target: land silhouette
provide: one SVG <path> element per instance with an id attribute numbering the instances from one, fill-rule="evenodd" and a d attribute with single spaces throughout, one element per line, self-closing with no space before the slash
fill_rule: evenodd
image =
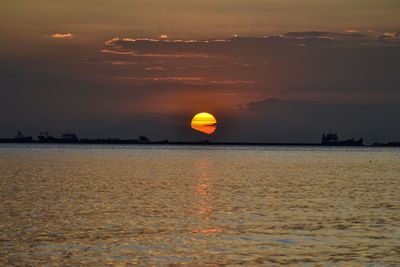
<path id="1" fill-rule="evenodd" d="M 370 145 L 364 145 L 362 137 L 358 139 L 353 138 L 344 140 L 340 140 L 338 134 L 331 132 L 322 134 L 322 138 L 320 143 L 283 142 L 220 142 L 210 141 L 206 139 L 197 141 L 177 141 L 161 140 L 153 141 L 141 134 L 137 139 L 104 138 L 91 139 L 89 138 L 79 138 L 74 132 L 68 131 L 59 137 L 55 137 L 46 132 L 41 132 L 37 138 L 30 136 L 25 136 L 19 129 L 14 137 L 4 138 L 0 138 L 0 143 L 23 143 L 46 144 L 121 144 L 125 145 L 132 144 L 150 145 L 154 144 L 159 145 L 226 145 L 249 146 L 346 146 L 359 147 L 363 146 L 396 147 L 400 147 L 400 142 L 394 142 L 380 143 L 376 142 Z"/>

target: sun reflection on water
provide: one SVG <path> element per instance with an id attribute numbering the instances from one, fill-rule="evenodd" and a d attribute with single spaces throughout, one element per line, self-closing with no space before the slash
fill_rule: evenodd
<path id="1" fill-rule="evenodd" d="M 192 199 L 191 206 L 192 212 L 199 223 L 200 229 L 197 228 L 192 230 L 193 233 L 217 233 L 224 231 L 220 228 L 216 227 L 212 225 L 212 218 L 214 211 L 212 204 L 213 194 L 212 196 L 213 188 L 213 182 L 209 173 L 211 164 L 209 159 L 203 157 L 198 160 L 194 162 L 194 167 L 197 175 L 194 182 L 193 186 Z"/>

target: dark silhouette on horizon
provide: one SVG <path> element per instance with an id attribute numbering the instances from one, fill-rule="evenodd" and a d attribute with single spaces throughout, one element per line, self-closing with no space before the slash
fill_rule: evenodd
<path id="1" fill-rule="evenodd" d="M 14 134 L 14 139 L 11 140 L 15 140 L 13 141 L 21 143 L 26 143 L 33 142 L 33 140 L 32 136 L 24 136 L 22 132 L 19 129 L 15 135 Z"/>
<path id="2" fill-rule="evenodd" d="M 19 129 L 13 138 L 0 138 L 0 143 L 34 143 L 53 144 L 51 143 L 60 144 L 158 144 L 181 145 L 242 145 L 265 146 L 365 146 L 363 143 L 363 138 L 357 139 L 353 138 L 345 140 L 339 140 L 338 134 L 331 132 L 327 134 L 323 133 L 321 143 L 293 143 L 249 142 L 210 142 L 209 140 L 191 141 L 170 141 L 168 140 L 152 141 L 147 137 L 143 135 L 139 135 L 138 139 L 103 138 L 92 139 L 86 138 L 80 138 L 74 133 L 68 130 L 67 133 L 63 133 L 60 138 L 50 135 L 47 131 L 41 132 L 36 141 L 32 136 L 25 136 Z M 396 142 L 380 143 L 376 142 L 369 146 L 378 147 L 400 147 L 400 142 Z"/>
<path id="3" fill-rule="evenodd" d="M 339 140 L 338 134 L 336 133 L 329 133 L 327 134 L 323 133 L 321 143 L 321 145 L 328 146 L 363 146 L 363 138 L 359 138 L 357 141 L 355 138 L 344 140 Z"/>
<path id="4" fill-rule="evenodd" d="M 38 137 L 39 142 L 42 143 L 79 143 L 79 139 L 76 135 L 75 133 L 70 133 L 69 131 L 66 133 L 62 134 L 61 138 L 56 138 L 48 134 L 50 133 L 46 132 L 41 132 L 41 133 Z"/>

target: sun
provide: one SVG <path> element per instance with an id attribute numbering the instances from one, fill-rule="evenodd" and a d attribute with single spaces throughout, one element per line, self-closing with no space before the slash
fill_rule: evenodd
<path id="1" fill-rule="evenodd" d="M 206 112 L 202 112 L 197 114 L 192 118 L 191 123 L 191 128 L 209 135 L 215 132 L 217 127 L 217 121 L 215 117 L 211 114 Z"/>

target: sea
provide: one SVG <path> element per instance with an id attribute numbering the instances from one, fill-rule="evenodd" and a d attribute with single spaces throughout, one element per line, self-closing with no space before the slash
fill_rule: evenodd
<path id="1" fill-rule="evenodd" d="M 345 147 L 203 146 L 134 145 L 0 144 L 0 266 L 181 266 L 217 266 L 221 265 L 272 266 L 284 265 L 309 266 L 400 266 L 400 148 Z"/>

